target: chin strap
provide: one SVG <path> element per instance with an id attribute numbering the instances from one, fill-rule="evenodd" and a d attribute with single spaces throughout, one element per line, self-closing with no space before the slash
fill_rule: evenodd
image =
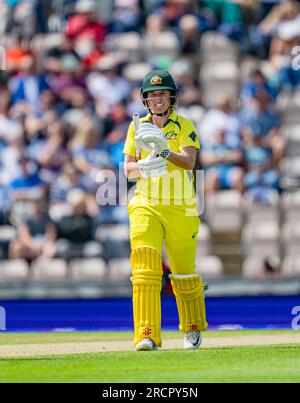
<path id="1" fill-rule="evenodd" d="M 159 113 L 153 114 L 149 108 L 149 111 L 152 117 L 153 116 L 163 117 L 171 113 L 171 112 L 173 110 L 169 109 L 165 112 L 163 113 Z"/>

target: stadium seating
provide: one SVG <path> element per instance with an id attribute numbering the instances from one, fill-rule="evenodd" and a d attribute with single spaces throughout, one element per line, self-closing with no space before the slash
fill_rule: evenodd
<path id="1" fill-rule="evenodd" d="M 203 84 L 203 103 L 206 108 L 214 108 L 218 106 L 220 100 L 228 96 L 232 100 L 233 104 L 237 104 L 239 96 L 239 88 L 236 82 L 232 80 L 232 81 L 223 80 L 219 80 L 216 82 L 209 82 Z"/>
<path id="2" fill-rule="evenodd" d="M 180 48 L 179 47 L 179 41 L 177 35 L 172 31 L 164 31 L 159 33 L 156 35 L 146 33 L 143 39 L 143 45 L 144 55 L 146 60 L 153 61 L 160 57 L 164 57 L 174 61 L 179 57 Z"/>
<path id="3" fill-rule="evenodd" d="M 138 32 L 129 32 L 127 33 L 121 33 L 123 34 L 116 33 L 112 33 L 107 35 L 105 41 L 105 46 L 107 51 L 114 52 L 122 51 L 126 53 L 130 62 L 139 62 L 141 58 L 142 45 L 141 36 Z"/>
<path id="4" fill-rule="evenodd" d="M 277 222 L 272 221 L 268 222 L 262 221 L 248 224 L 243 228 L 242 235 L 242 245 L 244 256 L 253 256 L 262 257 L 266 258 L 271 256 L 275 256 L 278 254 L 280 243 L 280 228 Z"/>
<path id="5" fill-rule="evenodd" d="M 213 279 L 220 278 L 223 276 L 224 272 L 224 267 L 222 262 L 220 258 L 216 256 L 205 256 L 200 259 L 196 259 L 196 273 L 198 274 L 205 279 Z"/>
<path id="6" fill-rule="evenodd" d="M 281 264 L 281 260 L 279 256 L 272 256 L 267 259 L 264 256 L 248 256 L 244 261 L 242 267 L 242 274 L 244 278 L 254 279 L 257 278 L 265 278 L 272 274 L 279 275 L 279 271 Z"/>
<path id="7" fill-rule="evenodd" d="M 62 281 L 66 280 L 68 276 L 68 272 L 67 263 L 62 259 L 50 259 L 52 260 L 47 259 L 43 260 L 39 259 L 32 263 L 31 268 L 31 278 L 36 281 L 45 281 L 49 282 L 56 281 Z"/>
<path id="8" fill-rule="evenodd" d="M 208 220 L 208 223 L 213 232 L 233 232 L 241 230 L 242 222 L 242 198 L 241 194 L 237 191 L 221 191 L 214 194 L 207 196 L 206 201 L 206 212 Z"/>
<path id="9" fill-rule="evenodd" d="M 287 146 L 286 155 L 290 157 L 295 157 L 299 156 L 300 152 L 300 126 L 299 124 L 297 125 L 290 125 L 282 126 L 281 130 L 281 134 L 287 139 Z"/>
<path id="10" fill-rule="evenodd" d="M 39 34 L 35 35 L 32 39 L 31 45 L 35 51 L 41 51 L 45 52 L 50 49 L 56 47 L 58 47 L 63 43 L 64 37 L 63 33 L 52 33 L 47 35 L 43 34 Z"/>
<path id="11" fill-rule="evenodd" d="M 129 279 L 131 275 L 131 268 L 130 259 L 128 258 L 114 258 L 116 259 L 112 259 L 108 262 L 108 266 L 109 278 L 117 280 L 120 279 Z"/>
<path id="12" fill-rule="evenodd" d="M 296 256 L 289 256 L 285 258 L 282 264 L 281 275 L 285 277 L 295 277 L 300 275 L 300 256 L 299 254 Z"/>
<path id="13" fill-rule="evenodd" d="M 300 243 L 300 230 L 299 223 L 294 221 L 295 222 L 291 221 L 285 223 L 282 229 L 281 236 L 283 252 L 284 257 L 285 256 L 296 256 L 300 254 L 300 249 L 299 251 Z"/>
<path id="14" fill-rule="evenodd" d="M 282 185 L 285 189 L 294 188 L 299 188 L 300 184 L 300 157 L 298 156 L 295 156 L 291 157 L 286 157 L 282 162 L 282 180 L 281 178 Z"/>
<path id="15" fill-rule="evenodd" d="M 211 63 L 206 63 L 202 65 L 200 72 L 200 81 L 206 84 L 206 83 L 210 82 L 227 81 L 231 82 L 232 80 L 236 84 L 239 79 L 239 69 L 237 64 L 232 61 L 228 61 L 221 64 L 217 64 L 213 62 Z"/>
<path id="16" fill-rule="evenodd" d="M 258 58 L 248 55 L 247 55 L 243 57 L 240 63 L 240 80 L 241 82 L 245 82 L 249 77 L 251 72 L 255 69 L 259 69 L 260 67 L 260 61 Z"/>
<path id="17" fill-rule="evenodd" d="M 28 263 L 24 260 L 20 259 L 16 259 L 14 260 L 4 260 L 0 261 L 0 282 L 18 282 L 27 281 L 29 278 L 29 267 Z"/>
<path id="18" fill-rule="evenodd" d="M 204 223 L 203 222 L 200 226 L 199 231 L 197 237 L 197 256 L 199 257 L 210 256 L 212 252 L 212 245 L 211 232 L 209 226 Z"/>
<path id="19" fill-rule="evenodd" d="M 8 225 L 3 225 L 1 226 L 0 227 L 0 243 L 3 242 L 9 242 L 16 238 L 16 231 L 15 227 Z"/>
<path id="20" fill-rule="evenodd" d="M 69 267 L 70 273 L 70 279 L 78 281 L 86 281 L 97 280 L 102 279 L 107 277 L 107 273 L 106 264 L 104 260 L 99 258 L 90 258 L 88 259 L 73 259 L 70 263 Z"/>
<path id="21" fill-rule="evenodd" d="M 272 195 L 272 199 L 267 203 L 253 202 L 249 194 L 245 194 L 243 202 L 243 207 L 245 222 L 248 223 L 255 223 L 255 222 L 259 223 L 263 221 L 279 223 L 280 219 L 280 197 L 275 191 Z"/>
<path id="22" fill-rule="evenodd" d="M 143 80 L 143 79 L 148 72 L 149 70 L 149 63 L 138 62 L 136 63 L 131 63 L 124 67 L 124 77 L 130 82 L 135 83 Z"/>
<path id="23" fill-rule="evenodd" d="M 110 241 L 117 240 L 121 240 L 128 241 L 129 239 L 129 229 L 128 225 L 124 224 L 104 224 L 106 225 L 102 225 L 97 228 L 96 236 L 99 241 L 103 241 L 110 240 Z"/>
<path id="24" fill-rule="evenodd" d="M 281 202 L 282 213 L 284 220 L 284 221 L 295 222 L 299 222 L 300 218 L 300 191 L 295 191 L 297 192 L 285 192 L 282 197 Z"/>
<path id="25" fill-rule="evenodd" d="M 231 62 L 237 62 L 239 58 L 239 53 L 237 45 L 235 42 L 228 39 L 222 35 L 218 33 L 214 32 L 207 32 L 202 35 L 200 45 L 200 49 L 201 59 L 207 62 L 221 62 L 223 63 L 228 61 Z"/>
<path id="26" fill-rule="evenodd" d="M 289 91 L 284 91 L 278 96 L 277 101 L 277 108 L 281 111 L 282 115 L 282 125 L 299 125 L 300 123 L 299 109 L 300 105 L 300 91 L 298 90 L 293 92 Z"/>
<path id="27" fill-rule="evenodd" d="M 50 217 L 54 222 L 58 222 L 64 215 L 68 215 L 71 211 L 70 206 L 69 206 L 65 203 L 58 203 L 51 206 L 50 205 L 49 212 Z"/>
<path id="28" fill-rule="evenodd" d="M 102 243 L 103 247 L 103 257 L 107 260 L 114 258 L 128 257 L 130 254 L 130 250 L 129 229 L 128 225 L 124 224 L 106 224 L 98 227 L 96 231 L 96 239 Z"/>

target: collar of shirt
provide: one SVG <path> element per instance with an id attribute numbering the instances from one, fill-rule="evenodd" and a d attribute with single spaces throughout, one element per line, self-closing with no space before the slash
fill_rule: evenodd
<path id="1" fill-rule="evenodd" d="M 178 117 L 178 115 L 176 111 L 174 109 L 168 117 L 163 127 L 166 127 L 169 122 L 172 121 L 174 124 L 177 121 Z M 142 120 L 142 122 L 150 122 L 151 120 L 151 114 L 147 114 Z"/>

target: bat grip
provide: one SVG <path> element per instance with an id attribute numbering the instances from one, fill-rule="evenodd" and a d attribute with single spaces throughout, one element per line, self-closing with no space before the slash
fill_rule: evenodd
<path id="1" fill-rule="evenodd" d="M 140 123 L 140 118 L 138 113 L 134 113 L 132 117 L 134 123 L 135 135 L 139 129 Z M 139 160 L 141 156 L 141 150 L 138 144 L 136 144 L 136 159 Z"/>

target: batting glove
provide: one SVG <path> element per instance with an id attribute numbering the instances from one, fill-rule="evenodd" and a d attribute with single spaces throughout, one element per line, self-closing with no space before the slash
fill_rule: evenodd
<path id="1" fill-rule="evenodd" d="M 168 150 L 169 150 L 168 143 L 167 139 L 164 132 L 162 130 L 150 123 L 143 123 L 140 127 L 136 134 L 135 140 L 138 145 L 142 148 L 147 151 L 151 151 L 155 150 L 155 153 L 160 155 L 163 151 L 165 155 Z"/>
<path id="2" fill-rule="evenodd" d="M 149 156 L 144 159 L 138 161 L 137 163 L 140 169 L 142 176 L 142 178 L 153 178 L 163 176 L 167 170 L 167 164 L 166 160 L 162 157 L 160 156 L 156 157 L 154 152 L 152 152 Z"/>

